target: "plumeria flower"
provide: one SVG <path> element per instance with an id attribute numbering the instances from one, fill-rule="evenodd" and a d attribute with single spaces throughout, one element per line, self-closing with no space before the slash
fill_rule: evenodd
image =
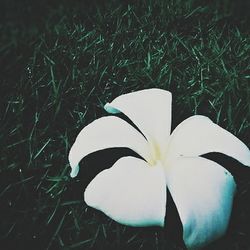
<path id="1" fill-rule="evenodd" d="M 207 117 L 199 115 L 192 116 L 179 124 L 171 134 L 171 92 L 159 89 L 148 89 L 122 95 L 118 97 L 104 107 L 107 112 L 112 114 L 123 113 L 133 122 L 135 127 L 117 116 L 111 116 L 103 117 L 94 121 L 82 129 L 71 149 L 69 155 L 69 161 L 72 169 L 70 177 L 75 177 L 78 173 L 80 160 L 90 153 L 108 148 L 124 147 L 129 148 L 136 152 L 141 158 L 129 156 L 120 158 L 113 166 L 100 172 L 90 183 L 85 190 L 84 197 L 85 202 L 90 206 L 101 211 L 118 223 L 131 226 L 164 226 L 164 220 L 167 224 L 168 218 L 166 211 L 167 198 L 166 191 L 167 186 L 175 203 L 183 228 L 183 239 L 188 249 L 196 249 L 201 248 L 224 234 L 228 227 L 236 185 L 233 177 L 225 168 L 213 161 L 201 157 L 201 155 L 211 152 L 219 152 L 234 158 L 246 166 L 250 166 L 250 152 L 247 146 L 232 134 L 214 123 Z"/>

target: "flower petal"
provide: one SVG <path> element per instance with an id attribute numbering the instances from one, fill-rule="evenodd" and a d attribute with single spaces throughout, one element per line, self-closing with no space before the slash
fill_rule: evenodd
<path id="1" fill-rule="evenodd" d="M 163 169 L 159 166 L 155 167 L 149 167 L 146 162 L 140 159 L 132 157 L 124 157 L 117 161 L 112 167 L 101 172 L 95 177 L 85 190 L 84 197 L 85 201 L 88 205 L 101 211 L 119 223 L 131 226 L 163 226 L 164 222 L 166 203 L 166 182 Z"/>
<path id="2" fill-rule="evenodd" d="M 191 249 L 197 249 L 202 247 L 223 235 L 227 229 L 232 209 L 232 204 L 236 186 L 234 179 L 228 171 L 218 164 L 210 160 L 200 157 L 179 157 L 174 160 L 169 167 L 169 171 L 167 175 L 167 184 L 177 208 L 183 227 L 183 238 L 187 247 Z"/>
<path id="3" fill-rule="evenodd" d="M 156 143 L 160 143 L 161 147 L 165 147 L 170 134 L 171 126 L 171 107 L 172 97 L 171 93 L 165 90 L 157 89 L 148 89 L 139 91 L 122 95 L 114 99 L 111 103 L 107 103 L 104 108 L 107 112 L 112 113 L 117 113 L 121 112 L 131 119 L 132 121 L 146 137 L 148 141 L 155 143 L 153 140 L 156 140 Z"/>
<path id="4" fill-rule="evenodd" d="M 211 152 L 217 152 L 225 154 L 236 159 L 240 162 L 245 165 L 250 166 L 250 151 L 245 144 L 232 134 L 214 123 L 207 117 L 199 115 L 195 115 L 185 120 L 177 126 L 171 135 L 170 139 L 168 155 L 170 157 L 181 156 L 179 155 L 188 156 L 197 156 Z"/>
<path id="5" fill-rule="evenodd" d="M 79 169 L 78 165 L 82 158 L 91 153 L 100 150 L 108 148 L 117 147 L 126 147 L 131 149 L 147 160 L 150 154 L 148 144 L 144 137 L 135 129 L 129 124 L 123 120 L 117 117 L 109 116 L 111 117 L 103 117 L 94 121 L 82 129 L 78 135 L 75 142 L 72 147 L 69 153 L 69 161 L 72 169 L 71 173 L 71 177 L 75 177 L 78 173 Z"/>

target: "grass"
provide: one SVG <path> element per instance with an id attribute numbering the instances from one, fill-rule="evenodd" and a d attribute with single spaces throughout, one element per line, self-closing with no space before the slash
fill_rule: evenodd
<path id="1" fill-rule="evenodd" d="M 86 157 L 82 163 L 88 165 L 89 172 L 81 170 L 79 176 L 73 180 L 69 178 L 68 151 L 80 129 L 98 117 L 105 115 L 103 105 L 120 94 L 151 87 L 157 87 L 169 90 L 173 93 L 173 128 L 185 118 L 195 114 L 204 114 L 237 136 L 250 147 L 249 135 L 250 121 L 250 34 L 249 30 L 250 18 L 248 14 L 249 4 L 243 1 L 198 1 L 108 1 L 104 4 L 97 1 L 25 1 L 3 0 L 1 4 L 1 81 L 0 90 L 1 96 L 0 107 L 1 115 L 0 138 L 1 145 L 0 190 L 0 242 L 4 249 L 184 249 L 179 237 L 171 234 L 179 225 L 177 221 L 162 230 L 157 228 L 131 228 L 119 225 L 99 212 L 87 207 L 83 200 L 83 189 L 99 170 L 108 167 L 120 156 L 131 152 L 124 150 L 102 152 Z M 241 250 L 250 249 L 250 180 L 249 170 L 228 159 L 221 162 L 225 167 L 230 168 L 236 179 L 238 190 L 229 229 L 225 236 L 206 249 L 214 249 Z M 103 161 L 103 153 L 108 154 L 107 160 Z"/>

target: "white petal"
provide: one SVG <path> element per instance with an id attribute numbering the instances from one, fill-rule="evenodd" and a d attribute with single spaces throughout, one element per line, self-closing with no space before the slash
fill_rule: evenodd
<path id="1" fill-rule="evenodd" d="M 178 210 L 183 227 L 183 238 L 186 245 L 189 249 L 199 249 L 212 241 L 222 236 L 226 231 L 229 221 L 232 208 L 232 204 L 236 186 L 235 182 L 232 176 L 228 171 L 218 164 L 210 160 L 200 157 L 179 157 L 172 162 L 167 177 L 167 184 L 174 201 Z"/>
<path id="2" fill-rule="evenodd" d="M 225 154 L 236 159 L 243 164 L 250 167 L 250 151 L 245 144 L 232 134 L 214 123 L 208 118 L 204 116 L 196 115 L 198 116 L 193 116 L 185 120 L 177 126 L 171 135 L 170 140 L 168 155 L 170 157 L 181 156 L 179 155 L 188 156 L 197 156 L 211 152 L 217 152 Z"/>
<path id="3" fill-rule="evenodd" d="M 147 142 L 145 138 L 135 129 L 129 124 L 123 120 L 117 117 L 109 116 L 111 117 L 103 117 L 94 121 L 82 129 L 78 135 L 75 142 L 72 147 L 69 153 L 69 161 L 72 169 L 71 173 L 71 177 L 75 177 L 79 171 L 79 167 L 78 165 L 82 158 L 91 153 L 100 150 L 108 148 L 119 147 L 126 147 L 131 149 L 147 160 L 149 157 L 149 147 Z"/>
<path id="4" fill-rule="evenodd" d="M 125 225 L 134 226 L 163 226 L 164 222 L 166 203 L 166 182 L 163 169 L 159 166 L 155 167 L 149 167 L 146 162 L 140 159 L 132 157 L 124 157 L 119 160 L 110 168 L 99 173 L 86 188 L 84 195 L 85 202 L 90 206 L 99 210 L 100 210 L 117 222 Z"/>
<path id="5" fill-rule="evenodd" d="M 171 114 L 172 96 L 170 92 L 164 90 L 158 89 L 148 89 L 139 91 L 122 95 L 113 100 L 111 103 L 107 103 L 104 108 L 107 112 L 112 113 L 118 113 L 119 111 L 123 113 L 132 120 L 132 121 L 139 129 L 145 136 L 147 140 L 153 143 L 159 143 L 161 147 L 165 147 L 170 134 L 171 124 Z"/>

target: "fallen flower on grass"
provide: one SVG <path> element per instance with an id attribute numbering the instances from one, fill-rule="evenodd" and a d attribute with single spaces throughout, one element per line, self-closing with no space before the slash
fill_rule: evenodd
<path id="1" fill-rule="evenodd" d="M 123 113 L 132 121 L 137 128 L 120 118 L 115 116 L 103 117 L 94 121 L 82 129 L 71 149 L 69 155 L 69 161 L 72 169 L 70 177 L 75 177 L 78 173 L 80 160 L 90 153 L 107 148 L 126 147 L 131 149 L 141 156 L 141 159 L 132 156 L 122 157 L 110 168 L 102 171 L 92 180 L 85 190 L 84 197 L 85 201 L 88 205 L 101 211 L 119 223 L 131 226 L 164 226 L 165 216 L 167 221 L 166 206 L 167 202 L 166 187 L 168 188 L 173 198 L 183 226 L 183 239 L 188 249 L 200 248 L 220 237 L 226 232 L 230 218 L 236 186 L 233 176 L 225 168 L 213 161 L 201 157 L 201 155 L 211 152 L 219 152 L 234 158 L 246 166 L 250 166 L 250 152 L 247 146 L 236 137 L 204 116 L 196 115 L 189 118 L 180 123 L 171 134 L 171 107 L 172 97 L 170 92 L 159 89 L 148 89 L 122 95 L 105 105 L 105 110 L 112 114 Z"/>

